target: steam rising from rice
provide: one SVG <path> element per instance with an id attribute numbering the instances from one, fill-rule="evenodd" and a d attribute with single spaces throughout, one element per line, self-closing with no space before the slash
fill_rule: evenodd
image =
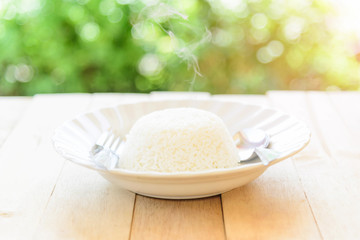
<path id="1" fill-rule="evenodd" d="M 157 111 L 144 116 L 137 121 L 129 132 L 126 142 L 120 156 L 120 163 L 119 167 L 132 170 L 143 171 L 171 172 L 190 171 L 196 171 L 210 169 L 234 167 L 238 162 L 238 156 L 236 148 L 228 130 L 222 120 L 214 114 L 206 111 L 192 108 L 174 108 Z"/>

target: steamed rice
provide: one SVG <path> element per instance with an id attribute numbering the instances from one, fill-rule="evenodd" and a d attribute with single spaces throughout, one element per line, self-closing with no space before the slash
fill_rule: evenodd
<path id="1" fill-rule="evenodd" d="M 120 155 L 120 162 L 119 167 L 132 170 L 141 171 L 173 172 L 192 171 L 196 171 L 210 169 L 233 167 L 237 165 L 239 160 L 235 145 L 224 123 L 219 117 L 212 113 L 203 110 L 191 108 L 172 108 L 153 112 L 140 118 L 133 126 L 126 138 L 126 142 Z"/>

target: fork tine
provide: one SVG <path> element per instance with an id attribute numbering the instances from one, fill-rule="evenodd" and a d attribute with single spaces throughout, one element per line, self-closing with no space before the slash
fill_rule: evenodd
<path id="1" fill-rule="evenodd" d="M 109 137 L 110 136 L 109 131 L 106 131 L 102 133 L 96 142 L 97 145 L 103 146 L 106 142 Z"/>
<path id="2" fill-rule="evenodd" d="M 114 136 L 112 132 L 109 132 L 109 136 L 104 144 L 104 148 L 110 149 L 113 143 L 115 137 Z"/>
<path id="3" fill-rule="evenodd" d="M 121 142 L 121 138 L 120 137 L 116 137 L 114 141 L 113 142 L 112 146 L 109 148 L 113 151 L 116 152 L 119 147 L 119 146 Z"/>

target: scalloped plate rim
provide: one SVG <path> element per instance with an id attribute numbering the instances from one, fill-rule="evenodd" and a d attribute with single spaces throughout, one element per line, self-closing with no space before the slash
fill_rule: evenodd
<path id="1" fill-rule="evenodd" d="M 193 99 L 189 98 L 181 100 L 172 99 L 166 100 L 150 99 L 131 102 L 120 103 L 109 106 L 98 108 L 94 110 L 81 113 L 70 119 L 65 121 L 58 127 L 54 130 L 54 134 L 52 138 L 52 142 L 55 149 L 59 154 L 69 161 L 96 171 L 103 175 L 110 175 L 116 178 L 132 179 L 135 181 L 148 181 L 152 182 L 157 180 L 162 181 L 174 181 L 187 179 L 198 180 L 210 177 L 216 177 L 221 179 L 230 178 L 234 178 L 234 175 L 239 177 L 246 173 L 265 171 L 269 167 L 283 160 L 293 156 L 305 148 L 309 144 L 311 137 L 311 132 L 306 123 L 276 108 L 256 104 L 246 103 L 241 101 L 222 99 L 214 99 L 210 97 L 206 99 Z M 306 141 L 302 142 L 298 147 L 294 148 L 286 154 L 271 162 L 268 166 L 264 166 L 261 162 L 247 164 L 229 168 L 213 169 L 198 171 L 174 172 L 167 173 L 150 171 L 138 171 L 123 169 L 103 170 L 96 167 L 87 156 L 80 161 L 75 159 L 79 157 L 70 157 L 64 148 L 58 146 L 57 141 L 58 135 L 66 125 L 88 114 L 93 114 L 107 109 L 109 110 L 113 110 L 121 106 L 128 106 L 145 103 L 162 103 L 164 102 L 181 102 L 185 103 L 198 102 L 208 102 L 215 103 L 220 102 L 226 104 L 239 104 L 243 106 L 260 108 L 258 110 L 271 110 L 282 115 L 284 115 L 296 120 L 297 123 L 304 127 L 306 131 L 304 134 Z M 165 198 L 171 198 L 171 196 L 159 196 Z M 147 196 L 152 194 L 143 194 Z M 179 199 L 183 197 L 175 197 Z"/>

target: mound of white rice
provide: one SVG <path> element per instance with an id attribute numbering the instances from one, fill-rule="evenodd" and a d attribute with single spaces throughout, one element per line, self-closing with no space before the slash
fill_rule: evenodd
<path id="1" fill-rule="evenodd" d="M 126 138 L 126 142 L 120 155 L 120 160 L 119 167 L 132 170 L 143 171 L 171 172 L 190 171 L 196 171 L 210 169 L 233 167 L 237 165 L 239 159 L 235 145 L 222 119 L 210 112 L 198 109 L 190 108 L 173 108 L 153 112 L 140 118 L 133 126 Z"/>

